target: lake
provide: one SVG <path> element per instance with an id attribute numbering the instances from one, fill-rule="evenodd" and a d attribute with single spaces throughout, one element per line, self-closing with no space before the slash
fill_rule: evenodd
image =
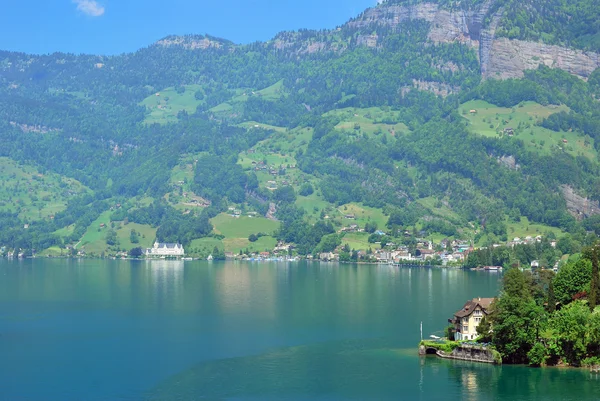
<path id="1" fill-rule="evenodd" d="M 388 266 L 303 263 L 276 263 L 173 261 L 57 260 L 51 259 L 0 260 L 0 400 L 218 400 L 386 400 L 600 400 L 600 376 L 578 369 L 551 368 L 535 369 L 519 366 L 495 366 L 417 356 L 421 320 L 425 337 L 442 334 L 448 318 L 470 298 L 496 296 L 500 283 L 500 273 L 432 268 L 403 268 Z"/>

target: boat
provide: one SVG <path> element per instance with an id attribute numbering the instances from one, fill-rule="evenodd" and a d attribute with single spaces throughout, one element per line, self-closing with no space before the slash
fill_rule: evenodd
<path id="1" fill-rule="evenodd" d="M 503 270 L 502 269 L 502 267 L 500 266 L 484 266 L 484 270 L 493 271 Z"/>

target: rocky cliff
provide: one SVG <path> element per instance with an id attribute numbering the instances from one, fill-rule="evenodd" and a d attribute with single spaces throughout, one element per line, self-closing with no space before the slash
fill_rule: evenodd
<path id="1" fill-rule="evenodd" d="M 282 32 L 265 44 L 276 51 L 289 53 L 296 56 L 325 52 L 343 53 L 352 45 L 376 48 L 383 46 L 385 37 L 374 32 L 374 27 L 385 27 L 400 30 L 405 22 L 423 20 L 430 24 L 428 39 L 433 43 L 460 43 L 474 50 L 479 58 L 482 77 L 502 79 L 523 77 L 525 70 L 537 68 L 540 63 L 550 67 L 562 69 L 583 79 L 587 78 L 595 69 L 600 68 L 600 54 L 559 46 L 520 40 L 510 40 L 504 37 L 497 37 L 496 32 L 504 11 L 502 7 L 494 7 L 497 0 L 487 0 L 473 8 L 459 8 L 447 9 L 434 2 L 424 2 L 413 4 L 382 3 L 375 7 L 368 9 L 342 27 L 329 31 L 312 31 Z M 192 50 L 231 47 L 232 43 L 221 39 L 199 36 L 170 36 L 155 43 L 159 46 L 178 46 Z M 337 32 L 349 30 L 354 33 L 349 36 L 339 36 Z M 452 91 L 442 90 L 446 93 Z"/>
<path id="2" fill-rule="evenodd" d="M 495 33 L 502 13 L 502 7 L 493 13 L 489 13 L 495 0 L 488 0 L 476 9 L 463 9 L 447 10 L 434 3 L 423 3 L 410 5 L 384 4 L 367 10 L 357 18 L 347 24 L 350 28 L 364 29 L 374 25 L 399 28 L 403 22 L 414 20 L 423 20 L 432 24 L 428 37 L 434 43 L 446 43 L 459 42 L 477 50 L 480 61 L 483 78 L 497 78 L 501 79 L 522 77 L 525 70 L 534 69 L 541 64 L 551 67 L 562 69 L 581 78 L 587 78 L 595 69 L 600 68 L 600 54 L 541 43 L 507 39 L 502 37 L 496 37 Z M 358 45 L 377 46 L 377 38 L 372 36 L 367 40 L 358 41 Z M 490 22 L 483 28 L 486 16 Z"/>

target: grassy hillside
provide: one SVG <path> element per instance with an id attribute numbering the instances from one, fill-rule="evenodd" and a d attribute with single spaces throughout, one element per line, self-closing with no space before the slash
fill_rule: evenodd
<path id="1" fill-rule="evenodd" d="M 324 114 L 324 116 L 334 116 L 340 119 L 340 123 L 337 124 L 335 128 L 341 130 L 346 130 L 352 132 L 380 135 L 384 133 L 394 136 L 399 135 L 408 131 L 407 125 L 398 121 L 400 120 L 399 112 L 388 108 L 372 107 L 370 108 L 345 108 L 333 110 Z"/>
<path id="2" fill-rule="evenodd" d="M 42 173 L 34 167 L 20 164 L 6 157 L 0 157 L 0 211 L 18 213 L 19 217 L 28 220 L 50 219 L 55 214 L 64 209 L 69 199 L 90 190 L 74 179 L 64 177 L 50 172 Z"/>
<path id="3" fill-rule="evenodd" d="M 162 124 L 177 122 L 177 114 L 182 111 L 191 114 L 195 112 L 197 107 L 202 101 L 197 100 L 195 96 L 196 91 L 201 90 L 201 85 L 184 85 L 185 91 L 178 94 L 177 88 L 172 87 L 166 88 L 149 96 L 139 103 L 142 106 L 146 107 L 147 113 L 144 123 L 149 124 L 157 123 Z"/>
<path id="4" fill-rule="evenodd" d="M 283 90 L 283 79 L 261 90 L 255 90 L 248 88 L 236 90 L 237 94 L 229 100 L 218 105 L 210 109 L 211 112 L 216 113 L 226 113 L 232 111 L 237 106 L 247 101 L 251 97 L 255 96 L 268 101 L 275 101 L 286 94 Z"/>
<path id="5" fill-rule="evenodd" d="M 230 215 L 223 213 L 210 220 L 214 226 L 215 233 L 224 235 L 225 237 L 222 242 L 225 251 L 237 253 L 241 250 L 247 249 L 257 251 L 272 250 L 276 244 L 276 240 L 271 235 L 280 227 L 278 222 L 261 217 L 251 217 L 247 216 L 233 217 Z M 257 234 L 262 233 L 267 235 L 259 238 L 256 242 L 249 242 L 248 237 L 252 234 Z"/>
<path id="6" fill-rule="evenodd" d="M 569 111 L 568 107 L 564 105 L 556 106 L 552 105 L 544 106 L 534 102 L 528 101 L 511 108 L 498 107 L 482 100 L 468 101 L 460 106 L 460 112 L 469 122 L 470 131 L 477 134 L 492 137 L 499 137 L 505 135 L 513 135 L 520 139 L 532 149 L 542 154 L 549 154 L 554 151 L 561 150 L 574 156 L 582 155 L 593 161 L 598 157 L 594 145 L 594 140 L 588 136 L 573 132 L 558 132 L 547 129 L 538 125 L 542 120 L 552 114 L 562 111 Z M 512 128 L 513 134 L 509 133 Z"/>

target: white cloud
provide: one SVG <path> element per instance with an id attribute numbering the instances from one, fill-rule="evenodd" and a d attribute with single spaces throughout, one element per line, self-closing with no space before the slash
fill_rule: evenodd
<path id="1" fill-rule="evenodd" d="M 105 12 L 105 8 L 96 1 L 94 0 L 73 0 L 73 3 L 77 4 L 77 10 L 89 16 L 96 17 L 102 16 Z"/>

